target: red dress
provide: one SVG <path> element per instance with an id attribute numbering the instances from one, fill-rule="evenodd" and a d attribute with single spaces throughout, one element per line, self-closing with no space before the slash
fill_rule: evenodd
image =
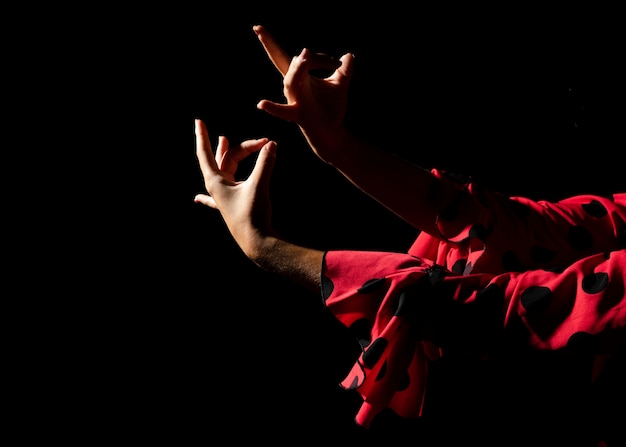
<path id="1" fill-rule="evenodd" d="M 448 204 L 437 218 L 438 235 L 420 234 L 407 253 L 329 250 L 325 255 L 322 276 L 322 294 L 328 310 L 358 338 L 362 352 L 341 386 L 359 391 L 363 401 L 355 421 L 366 429 L 380 412 L 390 410 L 402 418 L 415 419 L 422 415 L 429 364 L 444 356 L 462 351 L 485 360 L 509 346 L 522 344 L 536 350 L 563 350 L 592 352 L 596 362 L 590 381 L 595 377 L 614 348 L 626 341 L 626 192 L 607 197 L 589 195 L 576 196 L 554 203 L 504 196 L 480 187 L 469 181 L 460 182 L 436 170 L 432 171 L 448 192 L 439 199 Z M 452 185 L 456 193 L 450 195 Z"/>

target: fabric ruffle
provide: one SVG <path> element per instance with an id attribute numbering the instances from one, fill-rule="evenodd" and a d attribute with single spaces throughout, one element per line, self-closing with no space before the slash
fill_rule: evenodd
<path id="1" fill-rule="evenodd" d="M 434 217 L 439 234 L 420 233 L 408 251 L 412 255 L 430 260 L 458 274 L 520 272 L 535 269 L 553 269 L 564 268 L 581 258 L 626 247 L 626 193 L 615 194 L 611 196 L 581 195 L 568 198 L 558 202 L 536 201 L 520 197 L 508 197 L 480 186 L 468 179 L 456 176 L 435 169 L 431 171 L 439 182 L 432 199 L 441 206 L 441 212 Z"/>
<path id="2" fill-rule="evenodd" d="M 359 251 L 328 251 L 325 256 L 323 270 L 323 295 L 326 308 L 355 335 L 363 350 L 350 372 L 341 383 L 344 388 L 357 390 L 364 400 L 356 418 L 357 423 L 367 428 L 381 411 L 390 409 L 403 418 L 415 419 L 422 416 L 429 364 L 450 352 L 469 352 L 479 358 L 488 358 L 493 349 L 500 349 L 508 337 L 538 350 L 569 350 L 588 353 L 604 360 L 614 347 L 624 342 L 626 319 L 626 280 L 624 272 L 626 249 L 586 258 L 575 263 L 561 273 L 542 270 L 523 273 L 458 275 L 426 260 L 406 254 Z"/>

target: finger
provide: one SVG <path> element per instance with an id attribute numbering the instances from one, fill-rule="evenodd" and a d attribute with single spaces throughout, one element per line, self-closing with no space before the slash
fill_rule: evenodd
<path id="1" fill-rule="evenodd" d="M 308 58 L 310 55 L 310 51 L 305 47 L 298 56 L 293 58 L 288 71 L 284 78 L 283 83 L 287 92 L 298 91 L 308 73 L 309 66 L 308 62 Z"/>
<path id="2" fill-rule="evenodd" d="M 337 69 L 328 79 L 336 82 L 340 84 L 349 82 L 352 77 L 354 70 L 354 54 L 348 53 L 343 55 L 340 59 L 340 65 Z"/>
<path id="3" fill-rule="evenodd" d="M 206 177 L 208 174 L 217 170 L 217 166 L 213 154 L 206 127 L 202 120 L 196 118 L 195 122 L 196 152 L 197 156 L 202 173 Z"/>
<path id="4" fill-rule="evenodd" d="M 199 203 L 212 208 L 217 209 L 217 205 L 213 198 L 211 196 L 204 194 L 197 194 L 194 198 L 194 203 Z"/>
<path id="5" fill-rule="evenodd" d="M 292 122 L 298 122 L 297 117 L 298 110 L 295 105 L 281 104 L 277 103 L 267 100 L 262 100 L 257 104 L 257 108 L 266 112 L 281 119 Z"/>
<path id="6" fill-rule="evenodd" d="M 221 164 L 221 160 L 222 160 L 229 149 L 229 140 L 224 136 L 219 135 L 218 140 L 218 144 L 217 149 L 216 149 L 214 158 L 215 158 L 218 169 Z"/>
<path id="7" fill-rule="evenodd" d="M 238 145 L 223 152 L 223 156 L 217 157 L 217 160 L 220 170 L 227 172 L 234 175 L 237 169 L 239 162 L 241 161 L 251 154 L 257 152 L 268 142 L 268 138 L 259 138 L 261 139 L 247 140 Z"/>
<path id="8" fill-rule="evenodd" d="M 250 179 L 258 184 L 259 188 L 265 190 L 269 189 L 271 174 L 272 173 L 276 158 L 277 143 L 273 141 L 268 141 L 263 147 L 260 152 L 249 178 Z"/>
<path id="9" fill-rule="evenodd" d="M 290 63 L 290 58 L 289 56 L 276 41 L 270 33 L 261 25 L 254 25 L 253 29 L 260 41 L 273 64 L 283 76 L 287 73 Z"/>

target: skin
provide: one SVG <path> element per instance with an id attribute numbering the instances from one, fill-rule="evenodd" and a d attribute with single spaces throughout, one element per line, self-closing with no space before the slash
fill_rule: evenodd
<path id="1" fill-rule="evenodd" d="M 438 234 L 435 224 L 435 216 L 440 212 L 441 197 L 447 196 L 447 191 L 435 187 L 436 180 L 430 171 L 410 163 L 394 155 L 392 151 L 377 147 L 352 135 L 344 124 L 347 107 L 348 90 L 354 69 L 354 55 L 347 53 L 337 60 L 320 53 L 313 53 L 306 48 L 296 57 L 290 58 L 262 25 L 252 27 L 272 63 L 283 76 L 283 92 L 286 99 L 286 105 L 262 99 L 256 107 L 282 119 L 296 123 L 314 152 L 320 159 L 336 168 L 357 187 L 415 227 L 432 235 Z M 309 74 L 311 69 L 335 69 L 328 77 L 322 79 Z"/>
<path id="2" fill-rule="evenodd" d="M 354 55 L 347 53 L 338 60 L 322 53 L 313 53 L 306 48 L 297 56 L 290 58 L 264 27 L 257 25 L 253 29 L 271 61 L 283 78 L 284 104 L 262 99 L 256 107 L 278 118 L 297 124 L 314 153 L 324 162 L 335 167 L 356 186 L 415 227 L 432 234 L 436 234 L 435 217 L 439 211 L 437 204 L 446 202 L 440 198 L 446 193 L 430 171 L 409 163 L 352 135 L 344 124 L 347 107 L 348 90 L 354 67 Z M 197 155 L 207 194 L 198 194 L 194 201 L 219 211 L 233 237 L 246 256 L 263 269 L 290 279 L 312 291 L 319 293 L 321 285 L 321 271 L 324 252 L 290 243 L 277 235 L 271 225 L 271 204 L 269 196 L 269 183 L 276 156 L 276 143 L 265 138 L 245 141 L 231 148 L 227 137 L 221 136 L 214 154 L 204 122 L 196 119 L 195 128 Z M 247 179 L 239 181 L 235 179 L 237 168 L 242 160 L 256 152 L 258 156 L 254 168 Z M 316 77 L 309 72 L 316 69 L 332 70 L 327 78 Z"/>
<path id="3" fill-rule="evenodd" d="M 264 270 L 280 275 L 318 294 L 321 287 L 321 271 L 323 252 L 293 244 L 278 237 L 271 225 L 271 204 L 269 194 L 270 179 L 276 157 L 276 143 L 265 138 L 245 141 L 236 146 L 230 147 L 227 137 L 221 136 L 214 156 L 206 126 L 201 120 L 195 120 L 196 151 L 207 194 L 197 194 L 193 201 L 219 211 L 234 239 L 246 256 Z M 248 156 L 258 151 L 258 157 L 248 179 L 238 181 L 234 179 L 239 162 Z"/>
<path id="4" fill-rule="evenodd" d="M 269 58 L 283 78 L 284 104 L 263 100 L 258 103 L 258 108 L 278 118 L 295 123 L 300 129 L 314 153 L 322 160 L 337 169 L 356 186 L 420 230 L 436 235 L 435 216 L 440 211 L 437 204 L 447 202 L 441 198 L 449 194 L 430 172 L 392 156 L 390 150 L 376 147 L 355 137 L 344 126 L 348 87 L 353 70 L 354 58 L 351 54 L 344 55 L 338 61 L 326 55 L 313 53 L 305 49 L 296 57 L 290 58 L 261 25 L 253 27 Z M 195 133 L 197 157 L 207 193 L 195 195 L 195 202 L 219 211 L 235 241 L 247 257 L 263 269 L 294 281 L 318 295 L 321 288 L 321 274 L 324 252 L 291 243 L 278 236 L 272 226 L 272 209 L 269 191 L 271 176 L 277 154 L 277 143 L 266 138 L 244 141 L 232 147 L 227 138 L 221 135 L 214 153 L 205 124 L 200 120 L 195 120 Z M 237 181 L 236 174 L 240 161 L 257 154 L 253 169 L 247 178 Z M 334 70 L 331 75 L 324 79 L 313 76 L 308 71 L 320 68 Z"/>

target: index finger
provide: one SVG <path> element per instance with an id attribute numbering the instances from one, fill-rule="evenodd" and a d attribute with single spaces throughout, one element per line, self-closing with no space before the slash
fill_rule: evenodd
<path id="1" fill-rule="evenodd" d="M 195 119 L 196 152 L 200 167 L 203 174 L 204 175 L 212 171 L 214 172 L 218 170 L 210 142 L 207 129 L 203 121 L 199 119 Z"/>
<path id="2" fill-rule="evenodd" d="M 289 56 L 276 41 L 268 31 L 261 25 L 254 25 L 253 29 L 260 41 L 273 64 L 284 77 L 289 68 L 291 58 Z"/>

